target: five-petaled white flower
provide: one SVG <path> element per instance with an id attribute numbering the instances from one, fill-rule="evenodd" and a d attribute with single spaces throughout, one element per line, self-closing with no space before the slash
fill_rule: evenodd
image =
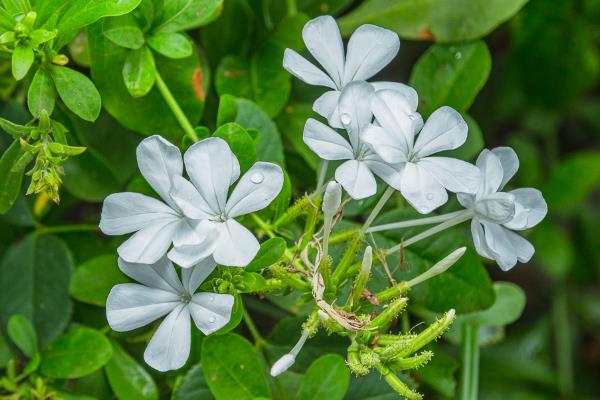
<path id="1" fill-rule="evenodd" d="M 195 223 L 184 217 L 181 210 L 169 195 L 175 178 L 181 178 L 183 170 L 183 162 L 179 149 L 161 137 L 156 135 L 144 139 L 139 145 L 136 152 L 138 164 L 141 173 L 153 189 L 157 192 L 164 202 L 142 194 L 128 192 L 112 194 L 105 199 L 102 210 L 100 225 L 102 232 L 109 235 L 120 235 L 136 232 L 133 236 L 123 243 L 118 249 L 119 256 L 128 262 L 152 264 L 164 256 L 172 242 L 178 243 L 188 237 Z M 209 235 L 205 237 L 198 237 L 197 241 L 208 244 L 198 256 L 198 261 L 210 255 L 210 243 L 215 235 Z"/>
<path id="2" fill-rule="evenodd" d="M 364 82 L 352 82 L 344 88 L 340 96 L 339 105 L 341 120 L 348 134 L 348 140 L 331 128 L 316 120 L 309 118 L 304 129 L 303 140 L 320 158 L 327 160 L 347 160 L 338 167 L 335 172 L 335 178 L 343 187 L 353 199 L 362 199 L 374 195 L 377 189 L 374 173 L 391 186 L 399 189 L 400 177 L 398 169 L 382 160 L 373 150 L 369 144 L 361 140 L 361 133 L 372 123 L 371 102 L 374 92 L 372 85 Z"/>
<path id="3" fill-rule="evenodd" d="M 212 137 L 193 144 L 184 155 L 186 170 L 191 182 L 179 176 L 173 177 L 173 187 L 170 193 L 172 199 L 188 218 L 199 221 L 187 237 L 174 243 L 174 248 L 169 253 L 169 258 L 184 268 L 195 264 L 203 258 L 203 251 L 208 247 L 214 251 L 212 255 L 217 263 L 226 266 L 245 266 L 254 258 L 260 247 L 258 241 L 250 231 L 238 222 L 234 218 L 265 208 L 274 200 L 281 190 L 284 178 L 281 168 L 276 164 L 265 162 L 257 162 L 241 177 L 232 193 L 228 196 L 229 188 L 240 177 L 240 167 L 237 159 L 226 142 L 222 139 Z M 208 246 L 209 237 L 216 238 Z"/>
<path id="4" fill-rule="evenodd" d="M 307 49 L 326 72 L 325 73 L 294 51 L 287 48 L 284 54 L 283 67 L 293 75 L 309 84 L 328 87 L 332 90 L 326 92 L 316 100 L 313 106 L 314 111 L 327 118 L 330 125 L 335 128 L 343 128 L 338 107 L 338 102 L 342 89 L 351 82 L 368 80 L 380 71 L 396 56 L 400 47 L 400 41 L 396 33 L 389 30 L 372 25 L 362 25 L 354 32 L 349 41 L 346 55 L 338 26 L 332 16 L 320 16 L 310 21 L 304 26 L 302 34 Z M 415 111 L 418 105 L 418 97 L 415 90 L 404 84 L 393 82 L 373 82 L 372 84 L 376 90 L 387 88 L 399 91 L 407 97 L 412 111 Z"/>
<path id="5" fill-rule="evenodd" d="M 372 110 L 377 123 L 368 127 L 362 135 L 363 140 L 371 144 L 376 153 L 388 164 L 401 164 L 400 192 L 419 213 L 428 213 L 447 202 L 448 198 L 447 191 L 473 193 L 478 189 L 481 179 L 479 170 L 473 165 L 464 161 L 447 157 L 431 156 L 441 151 L 455 149 L 466 141 L 468 128 L 466 123 L 459 113 L 449 107 L 442 107 L 433 112 L 424 125 L 419 115 L 412 113 L 408 100 L 401 93 L 391 90 L 380 90 L 375 93 L 372 102 Z"/>
<path id="6" fill-rule="evenodd" d="M 547 205 L 540 191 L 533 188 L 523 188 L 505 192 L 500 191 L 518 170 L 519 162 L 517 155 L 510 147 L 499 147 L 491 150 L 484 149 L 475 163 L 482 173 L 482 182 L 476 194 L 458 193 L 458 200 L 465 207 L 473 210 L 475 215 L 471 222 L 471 229 L 476 250 L 482 256 L 490 259 L 494 259 L 503 270 L 509 270 L 518 262 L 528 262 L 534 253 L 534 248 L 530 242 L 514 232 L 530 228 L 538 224 L 547 215 Z"/>
<path id="7" fill-rule="evenodd" d="M 142 284 L 132 283 L 119 284 L 113 287 L 108 297 L 106 306 L 107 320 L 112 329 L 120 332 L 129 331 L 146 325 L 166 315 L 151 339 L 144 353 L 144 360 L 152 367 L 160 371 L 177 369 L 183 366 L 189 357 L 191 338 L 190 315 L 199 330 L 208 335 L 223 327 L 229 322 L 234 301 L 233 296 L 228 294 L 206 293 L 195 293 L 199 286 L 214 269 L 216 264 L 210 257 L 192 268 L 181 269 L 181 280 L 168 258 L 164 257 L 149 265 L 129 263 L 119 258 L 119 268 L 128 276 Z"/>

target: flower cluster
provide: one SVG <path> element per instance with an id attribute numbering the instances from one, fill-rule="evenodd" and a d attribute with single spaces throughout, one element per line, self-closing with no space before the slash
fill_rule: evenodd
<path id="1" fill-rule="evenodd" d="M 252 233 L 234 218 L 265 208 L 275 198 L 283 186 L 283 174 L 280 167 L 271 163 L 257 162 L 240 178 L 240 164 L 224 139 L 212 137 L 193 144 L 182 157 L 179 149 L 158 135 L 143 140 L 138 147 L 137 155 L 140 172 L 163 201 L 143 194 L 127 192 L 109 195 L 104 201 L 100 224 L 101 230 L 107 235 L 135 234 L 118 247 L 119 266 L 124 273 L 142 284 L 123 284 L 113 287 L 107 301 L 107 319 L 113 330 L 126 331 L 140 327 L 168 314 L 157 330 L 145 353 L 145 359 L 148 364 L 161 371 L 180 368 L 188 358 L 190 346 L 190 314 L 198 329 L 208 335 L 226 325 L 230 318 L 234 300 L 231 294 L 195 293 L 200 285 L 218 265 L 244 267 L 254 258 L 259 248 L 259 243 Z M 171 261 L 182 267 L 180 280 Z M 189 180 L 183 176 L 184 163 Z M 229 188 L 237 181 L 236 186 L 229 195 Z"/>

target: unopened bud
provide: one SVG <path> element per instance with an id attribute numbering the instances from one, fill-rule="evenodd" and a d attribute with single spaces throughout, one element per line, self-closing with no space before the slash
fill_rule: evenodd
<path id="1" fill-rule="evenodd" d="M 444 272 L 457 262 L 464 254 L 466 250 L 466 247 L 461 247 L 451 253 L 428 270 L 422 274 L 418 276 L 407 282 L 408 287 L 412 287 L 427 280 L 436 276 Z"/>
<path id="2" fill-rule="evenodd" d="M 270 371 L 271 376 L 275 377 L 281 374 L 289 369 L 295 362 L 295 356 L 288 353 L 283 356 L 274 363 Z"/>
<path id="3" fill-rule="evenodd" d="M 333 217 L 337 212 L 339 208 L 341 203 L 342 189 L 340 184 L 334 181 L 330 181 L 327 185 L 323 199 L 322 204 L 322 211 L 326 217 Z"/>
<path id="4" fill-rule="evenodd" d="M 62 54 L 58 54 L 52 58 L 52 63 L 54 64 L 63 66 L 68 64 L 69 60 L 69 59 L 66 55 Z"/>

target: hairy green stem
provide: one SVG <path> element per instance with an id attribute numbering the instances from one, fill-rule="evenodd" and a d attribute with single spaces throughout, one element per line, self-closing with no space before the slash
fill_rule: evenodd
<path id="1" fill-rule="evenodd" d="M 251 216 L 252 218 L 263 231 L 271 238 L 272 238 L 276 237 L 275 233 L 272 230 L 270 225 L 256 214 L 254 212 Z"/>
<path id="2" fill-rule="evenodd" d="M 462 328 L 461 355 L 461 376 L 459 400 L 478 400 L 479 362 L 478 325 L 465 323 Z"/>
<path id="3" fill-rule="evenodd" d="M 190 122 L 181 108 L 160 74 L 157 69 L 156 74 L 156 84 L 159 91 L 179 123 L 181 127 L 192 142 L 197 142 L 199 138 L 196 132 Z"/>

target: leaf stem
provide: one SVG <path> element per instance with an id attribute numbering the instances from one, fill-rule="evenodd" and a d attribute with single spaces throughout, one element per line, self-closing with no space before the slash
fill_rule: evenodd
<path id="1" fill-rule="evenodd" d="M 395 189 L 389 186 L 383 194 L 367 218 L 361 229 L 361 233 L 365 233 L 379 214 L 389 199 L 392 195 L 394 193 Z"/>
<path id="2" fill-rule="evenodd" d="M 243 312 L 243 319 L 250 333 L 253 338 L 255 343 L 255 347 L 258 351 L 262 351 L 263 347 L 267 345 L 267 341 L 262 336 L 258 330 L 245 306 L 244 305 Z"/>
<path id="3" fill-rule="evenodd" d="M 462 328 L 461 351 L 461 380 L 459 398 L 461 400 L 477 400 L 478 396 L 479 362 L 478 325 L 465 323 Z"/>
<path id="4" fill-rule="evenodd" d="M 164 99 L 179 123 L 181 127 L 192 142 L 196 142 L 200 139 L 197 134 L 192 125 L 181 108 L 160 74 L 157 69 L 156 74 L 156 85 Z"/>
<path id="5" fill-rule="evenodd" d="M 38 226 L 35 231 L 35 234 L 40 235 L 44 234 L 61 233 L 84 232 L 88 232 L 99 231 L 98 225 L 92 224 L 66 224 L 68 225 L 48 226 Z"/>
<path id="6" fill-rule="evenodd" d="M 264 230 L 267 235 L 271 238 L 277 237 L 276 236 L 276 235 L 272 230 L 271 226 L 264 221 L 264 220 L 254 213 L 250 215 L 252 218 L 262 230 Z"/>
<path id="7" fill-rule="evenodd" d="M 552 320 L 554 327 L 554 339 L 559 390 L 564 398 L 571 398 L 574 392 L 572 343 L 570 325 L 571 327 L 566 291 L 562 288 L 558 288 L 554 295 L 552 307 Z"/>
<path id="8" fill-rule="evenodd" d="M 287 0 L 287 15 L 290 16 L 294 16 L 296 13 L 297 15 L 297 0 Z"/>

